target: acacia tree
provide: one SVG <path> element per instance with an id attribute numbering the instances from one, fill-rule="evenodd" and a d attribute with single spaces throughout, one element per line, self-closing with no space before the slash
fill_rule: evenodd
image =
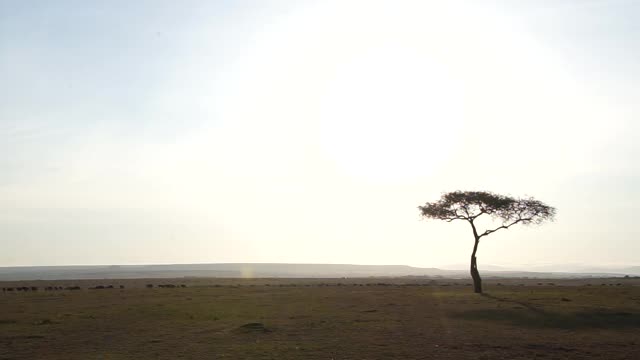
<path id="1" fill-rule="evenodd" d="M 436 219 L 451 222 L 455 220 L 466 220 L 471 226 L 475 240 L 471 257 L 470 271 L 474 286 L 474 292 L 482 293 L 481 278 L 477 268 L 476 254 L 480 239 L 502 229 L 507 229 L 518 223 L 526 225 L 539 224 L 547 220 L 553 221 L 556 213 L 556 209 L 532 198 L 518 199 L 512 197 L 481 191 L 456 191 L 443 194 L 439 201 L 427 204 L 418 207 L 423 217 L 430 219 Z M 480 232 L 474 222 L 483 214 L 501 222 L 500 226 Z"/>

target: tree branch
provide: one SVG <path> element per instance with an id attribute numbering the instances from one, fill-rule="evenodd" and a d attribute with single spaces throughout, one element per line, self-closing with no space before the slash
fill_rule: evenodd
<path id="1" fill-rule="evenodd" d="M 451 222 L 455 220 L 466 220 L 468 219 L 463 216 L 461 216 L 457 215 L 459 216 L 445 218 L 441 218 L 441 220 L 443 220 L 447 222 Z"/>
<path id="2" fill-rule="evenodd" d="M 520 218 L 507 225 L 503 225 L 494 229 L 490 230 L 487 230 L 478 237 L 480 238 L 487 235 L 488 235 L 497 231 L 501 229 L 507 229 L 512 226 L 520 222 L 532 221 L 532 218 Z"/>
<path id="3" fill-rule="evenodd" d="M 470 217 L 471 220 L 474 220 L 483 214 L 484 214 L 487 212 L 483 209 L 481 209 L 479 213 L 475 215 Z"/>

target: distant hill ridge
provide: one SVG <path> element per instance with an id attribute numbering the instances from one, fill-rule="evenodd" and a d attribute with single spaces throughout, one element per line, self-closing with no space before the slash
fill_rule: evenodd
<path id="1" fill-rule="evenodd" d="M 158 278 L 200 277 L 222 277 L 226 278 L 257 277 L 305 278 L 375 277 L 390 277 L 413 276 L 461 278 L 468 277 L 468 270 L 446 270 L 435 268 L 422 268 L 403 265 L 363 265 L 341 264 L 300 264 L 278 263 L 215 263 L 211 264 L 124 265 L 64 266 L 50 266 L 0 267 L 0 281 L 33 280 L 105 279 Z M 583 272 L 579 273 L 563 272 L 494 271 L 480 269 L 484 277 L 498 277 L 565 278 L 598 277 L 633 275 L 640 275 L 640 266 L 626 268 L 622 271 L 606 272 Z"/>

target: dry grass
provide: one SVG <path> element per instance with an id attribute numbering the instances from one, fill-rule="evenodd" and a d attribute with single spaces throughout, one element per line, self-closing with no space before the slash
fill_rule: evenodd
<path id="1" fill-rule="evenodd" d="M 63 286 L 80 285 L 84 290 L 17 293 L 5 293 L 0 296 L 0 359 L 369 359 L 640 359 L 640 288 L 637 280 L 591 280 L 592 287 L 583 282 L 544 281 L 530 280 L 489 281 L 486 296 L 474 295 L 465 281 L 410 279 L 367 279 L 323 280 L 262 279 L 252 280 L 208 279 L 177 280 L 152 280 L 29 282 L 27 286 Z M 187 284 L 188 288 L 144 288 L 147 283 Z M 85 290 L 97 284 L 113 284 L 117 289 Z M 17 284 L 2 283 L 3 287 Z"/>

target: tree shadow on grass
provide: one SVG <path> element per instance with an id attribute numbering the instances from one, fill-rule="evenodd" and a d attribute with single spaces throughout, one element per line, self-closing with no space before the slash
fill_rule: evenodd
<path id="1" fill-rule="evenodd" d="M 640 314 L 620 311 L 616 312 L 601 310 L 597 309 L 585 311 L 566 313 L 557 313 L 544 310 L 529 303 L 497 297 L 487 294 L 483 294 L 483 296 L 497 301 L 510 303 L 515 306 L 510 309 L 492 309 L 470 310 L 452 315 L 455 317 L 468 320 L 491 321 L 503 322 L 522 327 L 541 328 L 559 328 L 566 329 L 589 328 L 640 328 Z"/>

